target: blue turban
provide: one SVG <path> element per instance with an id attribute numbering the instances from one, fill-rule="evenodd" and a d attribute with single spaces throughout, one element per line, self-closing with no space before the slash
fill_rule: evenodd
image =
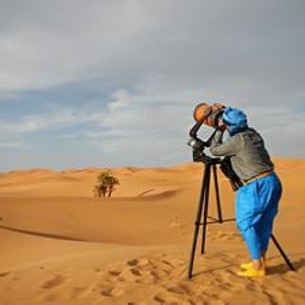
<path id="1" fill-rule="evenodd" d="M 223 117 L 223 121 L 228 127 L 228 128 L 230 135 L 233 135 L 237 133 L 245 130 L 248 128 L 247 117 L 241 110 L 234 108 L 228 107 L 224 110 Z"/>

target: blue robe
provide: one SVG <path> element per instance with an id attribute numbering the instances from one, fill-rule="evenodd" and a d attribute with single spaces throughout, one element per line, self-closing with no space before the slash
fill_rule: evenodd
<path id="1" fill-rule="evenodd" d="M 244 238 L 250 253 L 252 260 L 258 260 L 267 251 L 269 240 L 272 232 L 273 222 L 278 211 L 278 207 L 282 192 L 281 182 L 275 173 L 268 176 L 260 178 L 249 183 L 239 189 L 237 193 L 236 202 L 236 217 L 237 225 Z"/>

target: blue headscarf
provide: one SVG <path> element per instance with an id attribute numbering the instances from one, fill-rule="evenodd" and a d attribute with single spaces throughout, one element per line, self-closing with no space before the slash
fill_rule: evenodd
<path id="1" fill-rule="evenodd" d="M 223 117 L 223 122 L 228 126 L 228 130 L 231 136 L 236 134 L 237 133 L 245 130 L 248 128 L 247 117 L 241 110 L 234 108 L 228 107 L 224 110 Z"/>

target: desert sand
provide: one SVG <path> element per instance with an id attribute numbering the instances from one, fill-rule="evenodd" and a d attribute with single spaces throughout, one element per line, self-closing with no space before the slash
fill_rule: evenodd
<path id="1" fill-rule="evenodd" d="M 227 304 L 237 305 L 268 304 L 305 304 L 305 244 L 303 235 L 305 231 L 305 160 L 275 159 L 276 168 L 284 187 L 280 211 L 275 223 L 274 234 L 296 268 L 295 272 L 289 270 L 275 246 L 271 244 L 268 256 L 268 275 L 263 278 L 250 279 L 238 277 L 236 272 L 240 263 L 249 260 L 249 255 L 234 221 L 221 224 L 209 224 L 207 234 L 207 250 L 204 256 L 197 253 L 194 268 L 194 277 L 189 281 L 187 277 L 188 265 L 203 170 L 203 165 L 191 163 L 169 168 L 115 168 L 110 170 L 121 180 L 112 198 L 93 198 L 93 189 L 97 175 L 105 170 L 100 168 L 70 169 L 59 172 L 46 169 L 17 170 L 0 174 L 0 305 L 35 305 L 39 304 L 70 305 L 154 305 L 168 304 L 172 305 Z M 219 181 L 224 219 L 235 217 L 234 194 L 228 181 L 219 171 Z M 212 191 L 209 216 L 216 216 L 215 198 Z"/>

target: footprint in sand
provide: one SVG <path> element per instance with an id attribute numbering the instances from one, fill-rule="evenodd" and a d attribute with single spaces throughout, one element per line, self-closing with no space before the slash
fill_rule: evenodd
<path id="1" fill-rule="evenodd" d="M 176 285 L 178 286 L 174 286 L 167 288 L 167 292 L 168 291 L 172 293 L 183 295 L 188 294 L 192 293 L 191 292 L 187 286 L 185 285 Z"/>
<path id="2" fill-rule="evenodd" d="M 136 268 L 131 268 L 130 271 L 133 275 L 137 276 L 141 276 L 142 274 L 140 270 Z"/>
<path id="3" fill-rule="evenodd" d="M 109 288 L 107 288 L 101 291 L 101 293 L 103 296 L 110 297 L 118 297 L 124 294 L 125 293 L 125 289 L 124 286 L 120 285 L 117 285 L 117 286 Z"/>
<path id="4" fill-rule="evenodd" d="M 129 267 L 119 266 L 115 269 L 115 268 L 108 271 L 107 272 L 105 275 L 105 279 L 107 282 L 114 283 L 134 282 L 135 275 L 131 272 Z"/>
<path id="5" fill-rule="evenodd" d="M 228 241 L 235 240 L 241 238 L 241 235 L 238 233 L 231 231 L 225 231 L 219 230 L 221 231 L 215 232 L 217 233 L 212 236 L 212 239 L 225 240 L 230 240 Z"/>
<path id="6" fill-rule="evenodd" d="M 127 261 L 127 265 L 130 266 L 135 266 L 139 264 L 139 260 L 135 259 Z"/>
<path id="7" fill-rule="evenodd" d="M 163 292 L 163 291 L 158 293 L 154 296 L 154 300 L 163 305 L 163 304 L 180 305 L 195 305 L 195 303 L 189 300 L 185 299 L 185 297 L 180 295 L 178 296 L 175 295 L 169 292 Z"/>
<path id="8" fill-rule="evenodd" d="M 148 264 L 145 262 L 140 261 L 140 260 L 135 259 L 133 260 L 127 261 L 124 266 L 122 266 L 116 269 L 109 270 L 107 273 L 107 277 L 108 281 L 113 282 L 119 281 L 122 282 L 137 282 L 141 281 L 140 278 L 144 276 L 147 272 L 146 272 Z"/>
<path id="9" fill-rule="evenodd" d="M 42 288 L 47 289 L 51 289 L 60 285 L 64 283 L 65 280 L 63 276 L 59 275 L 57 275 L 52 278 L 48 280 L 41 285 Z"/>
<path id="10" fill-rule="evenodd" d="M 91 292 L 90 288 L 90 286 L 88 290 L 88 287 L 74 287 L 71 292 L 71 299 L 77 299 L 82 297 L 87 294 Z"/>
<path id="11" fill-rule="evenodd" d="M 129 260 L 122 264 L 114 266 L 103 274 L 103 279 L 99 282 L 98 289 L 103 296 L 108 297 L 118 297 L 126 293 L 125 286 L 131 283 L 142 285 L 152 285 L 167 286 L 166 284 L 172 279 L 175 281 L 180 278 L 180 274 L 185 271 L 186 260 L 180 256 L 174 255 L 170 256 L 163 254 L 159 254 L 149 257 L 143 257 Z M 183 294 L 189 295 L 192 293 L 188 290 L 189 286 L 182 287 L 174 288 L 171 290 L 173 291 L 164 289 L 163 293 L 170 295 L 172 299 L 180 301 Z M 156 299 L 162 300 L 162 295 L 156 295 Z M 136 305 L 140 305 L 141 303 L 132 303 Z M 182 304 L 181 302 L 176 304 Z M 184 304 L 190 304 L 189 302 Z"/>
<path id="12" fill-rule="evenodd" d="M 174 304 L 179 304 L 179 297 L 174 295 L 169 292 L 170 293 L 164 292 L 159 292 L 154 296 L 154 300 L 162 304 L 169 304 L 167 303 Z"/>
<path id="13" fill-rule="evenodd" d="M 182 296 L 183 297 L 189 296 L 189 297 L 193 296 L 194 297 L 200 297 L 204 294 L 206 293 L 205 288 L 203 285 L 191 283 L 187 282 L 186 284 L 185 282 L 179 283 L 179 281 L 176 285 L 166 288 L 166 291 L 173 294 Z"/>
<path id="14" fill-rule="evenodd" d="M 121 271 L 115 270 L 112 270 L 108 271 L 108 274 L 114 277 L 118 277 L 121 273 Z"/>

